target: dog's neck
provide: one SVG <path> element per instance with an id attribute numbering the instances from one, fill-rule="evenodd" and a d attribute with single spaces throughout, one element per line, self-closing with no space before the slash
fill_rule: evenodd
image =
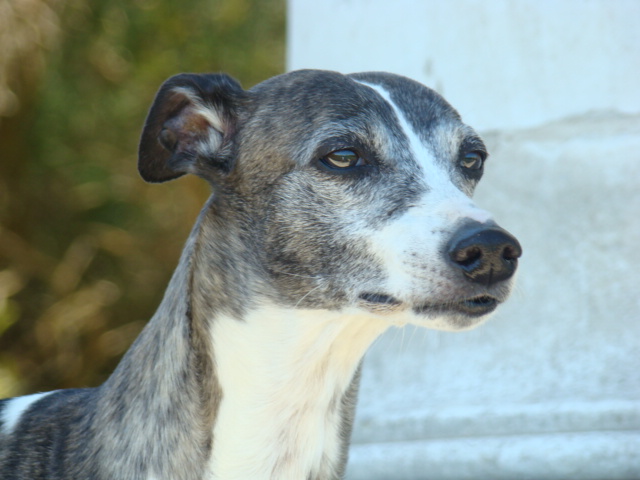
<path id="1" fill-rule="evenodd" d="M 213 451 L 211 467 L 217 478 L 234 479 L 297 479 L 338 478 L 344 467 L 346 444 L 350 431 L 357 384 L 357 370 L 365 351 L 387 325 L 370 318 L 315 311 L 304 311 L 265 306 L 255 310 L 241 320 L 229 317 L 215 319 L 212 336 L 217 378 L 223 395 L 213 431 Z"/>
<path id="2" fill-rule="evenodd" d="M 385 322 L 353 312 L 310 310 L 278 305 L 277 293 L 265 290 L 271 283 L 257 280 L 265 273 L 259 269 L 259 259 L 252 258 L 252 243 L 260 239 L 242 237 L 242 227 L 226 221 L 223 231 L 217 223 L 221 211 L 214 216 L 204 216 L 194 255 L 192 284 L 209 285 L 210 291 L 193 292 L 193 315 L 195 320 L 206 326 L 221 401 L 212 426 L 213 444 L 208 469 L 212 477 L 233 480 L 342 478 L 355 406 L 361 360 L 369 346 L 389 325 Z M 208 245 L 227 245 L 222 255 L 209 249 Z M 227 278 L 211 278 L 211 272 L 223 272 Z M 242 290 L 225 291 L 230 285 L 237 289 L 240 284 Z M 230 261 L 224 269 L 219 261 Z"/>

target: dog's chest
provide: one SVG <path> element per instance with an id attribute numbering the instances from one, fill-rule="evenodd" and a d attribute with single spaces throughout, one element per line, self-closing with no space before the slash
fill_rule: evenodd
<path id="1" fill-rule="evenodd" d="M 319 318 L 315 313 L 265 309 L 241 321 L 226 319 L 218 321 L 213 332 L 216 372 L 223 396 L 213 430 L 213 450 L 209 465 L 210 477 L 231 480 L 289 479 L 297 480 L 334 478 L 345 446 L 341 434 L 345 412 L 342 403 L 364 352 L 384 328 L 369 320 L 367 325 L 354 318 L 352 325 Z"/>

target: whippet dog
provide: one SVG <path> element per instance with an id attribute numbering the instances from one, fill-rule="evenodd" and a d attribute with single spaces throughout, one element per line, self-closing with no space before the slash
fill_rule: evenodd
<path id="1" fill-rule="evenodd" d="M 411 79 L 384 73 L 343 74 L 308 70 L 279 75 L 245 92 L 235 80 L 223 74 L 183 74 L 171 78 L 160 88 L 146 120 L 139 148 L 139 172 L 147 182 L 164 182 L 188 173 L 207 179 L 214 191 L 198 218 L 160 307 L 106 383 L 96 388 L 57 391 L 4 400 L 0 405 L 0 477 L 4 480 L 204 480 L 324 480 L 341 478 L 345 469 L 362 359 L 371 343 L 391 326 L 416 325 L 455 332 L 477 326 L 508 296 L 521 249 L 516 239 L 496 224 L 488 212 L 477 207 L 470 198 L 483 172 L 487 151 L 481 139 L 440 95 Z"/>

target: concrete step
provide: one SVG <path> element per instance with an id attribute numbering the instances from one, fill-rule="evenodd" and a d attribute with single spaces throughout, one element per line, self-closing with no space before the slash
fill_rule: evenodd
<path id="1" fill-rule="evenodd" d="M 640 436 L 630 432 L 592 432 L 588 433 L 560 433 L 543 435 L 484 437 L 358 445 L 351 450 L 347 480 L 388 480 L 392 479 L 413 480 L 477 480 L 481 479 L 502 480 L 604 480 L 638 479 L 637 455 L 640 450 Z"/>

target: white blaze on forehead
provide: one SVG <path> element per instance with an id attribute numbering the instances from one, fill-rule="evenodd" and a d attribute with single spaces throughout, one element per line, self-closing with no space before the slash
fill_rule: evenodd
<path id="1" fill-rule="evenodd" d="M 427 188 L 425 196 L 429 203 L 432 214 L 444 214 L 451 221 L 455 221 L 461 218 L 469 218 L 482 223 L 491 220 L 491 215 L 487 212 L 476 207 L 472 200 L 454 184 L 446 165 L 442 162 L 437 161 L 433 150 L 428 147 L 411 125 L 404 113 L 392 99 L 390 93 L 382 86 L 360 81 L 357 82 L 371 88 L 378 93 L 393 110 L 397 118 L 400 127 L 409 142 L 410 154 L 421 171 L 422 180 Z M 441 145 L 457 143 L 462 132 L 458 129 L 450 128 L 446 125 L 435 125 L 436 134 L 431 137 Z"/>
<path id="2" fill-rule="evenodd" d="M 400 128 L 408 139 L 412 156 L 422 170 L 431 172 L 432 170 L 436 170 L 434 154 L 428 150 L 408 121 L 406 117 L 398 106 L 392 100 L 389 92 L 381 86 L 364 82 L 358 82 L 369 87 L 376 91 L 389 105 L 394 112 L 398 120 Z M 441 171 L 441 168 L 436 169 Z"/>
<path id="3" fill-rule="evenodd" d="M 18 397 L 8 400 L 0 416 L 0 421 L 2 425 L 2 432 L 6 434 L 11 434 L 19 422 L 24 412 L 34 403 L 46 396 L 55 392 L 47 392 Z"/>

